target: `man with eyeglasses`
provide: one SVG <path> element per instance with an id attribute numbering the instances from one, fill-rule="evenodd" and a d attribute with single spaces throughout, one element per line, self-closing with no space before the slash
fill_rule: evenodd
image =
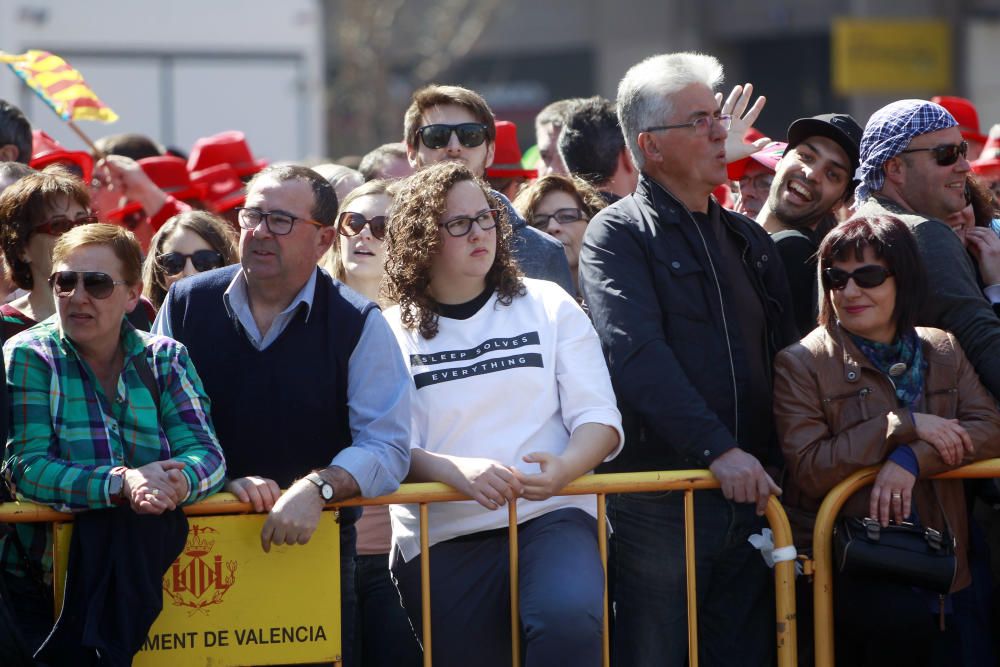
<path id="1" fill-rule="evenodd" d="M 917 325 L 936 327 L 953 332 L 983 382 L 995 397 L 1000 397 L 1000 322 L 984 292 L 979 285 L 974 264 L 958 236 L 943 220 L 966 207 L 966 180 L 970 170 L 967 144 L 954 117 L 943 106 L 924 100 L 909 99 L 894 102 L 875 112 L 867 123 L 861 143 L 857 214 L 871 217 L 882 215 L 895 216 L 904 222 L 913 234 L 929 277 L 929 294 L 918 316 Z M 995 293 L 988 285 L 985 293 Z"/>
<path id="2" fill-rule="evenodd" d="M 765 192 L 763 205 L 755 218 L 771 235 L 781 257 L 788 279 L 797 326 L 800 335 L 804 336 L 817 326 L 818 296 L 816 253 L 820 241 L 837 222 L 834 212 L 848 201 L 853 193 L 853 176 L 859 163 L 859 145 L 863 130 L 851 116 L 844 114 L 824 114 L 794 121 L 787 130 L 787 146 L 774 167 L 775 171 L 770 187 Z"/>
<path id="3" fill-rule="evenodd" d="M 297 166 L 276 166 L 263 169 L 248 182 L 245 208 L 239 209 L 240 263 L 191 277 L 172 285 L 153 328 L 186 344 L 212 403 L 211 416 L 225 452 L 230 479 L 225 488 L 258 511 L 270 512 L 260 539 L 265 552 L 274 544 L 305 544 L 314 532 L 325 504 L 359 495 L 370 497 L 391 493 L 407 473 L 409 465 L 409 374 L 396 350 L 396 342 L 378 307 L 318 269 L 317 262 L 336 238 L 337 197 L 331 185 L 313 170 Z M 350 508 L 340 510 L 344 665 L 353 664 L 355 522 L 361 512 Z"/>
<path id="4" fill-rule="evenodd" d="M 456 160 L 464 163 L 476 177 L 483 178 L 486 170 L 493 162 L 495 152 L 496 130 L 494 116 L 484 98 L 474 91 L 457 86 L 432 84 L 416 91 L 404 117 L 404 139 L 410 164 L 417 169 L 446 160 Z M 512 251 L 526 277 L 554 281 L 571 294 L 575 293 L 562 245 L 547 235 L 529 226 L 512 207 L 509 200 L 499 192 L 492 191 L 506 209 L 514 232 Z"/>
<path id="5" fill-rule="evenodd" d="M 694 506 L 701 665 L 770 664 L 774 659 L 772 587 L 767 566 L 746 539 L 764 527 L 762 516 L 770 496 L 781 492 L 765 465 L 781 465 L 771 413 L 771 366 L 775 353 L 796 339 L 785 275 L 771 239 L 754 220 L 720 207 L 710 193 L 727 179 L 726 140 L 731 118 L 722 114 L 714 90 L 723 77 L 721 63 L 707 54 L 680 53 L 650 57 L 631 68 L 619 84 L 617 110 L 626 142 L 641 174 L 636 191 L 599 212 L 588 225 L 580 262 L 581 287 L 606 353 L 626 431 L 626 447 L 608 470 L 622 471 L 709 468 L 721 482 L 721 491 L 698 492 Z M 683 493 L 609 495 L 608 514 L 613 526 L 612 564 L 615 618 L 614 662 L 635 667 L 688 664 Z"/>

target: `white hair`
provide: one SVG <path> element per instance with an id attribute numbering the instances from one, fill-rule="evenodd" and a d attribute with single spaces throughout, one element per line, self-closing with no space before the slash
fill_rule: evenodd
<path id="1" fill-rule="evenodd" d="M 617 96 L 617 113 L 626 143 L 636 165 L 641 169 L 644 165 L 644 157 L 638 143 L 638 135 L 647 128 L 665 123 L 673 111 L 672 95 L 692 84 L 703 84 L 713 91 L 723 81 L 723 67 L 715 57 L 705 54 L 688 52 L 650 56 L 629 69 L 619 84 Z"/>

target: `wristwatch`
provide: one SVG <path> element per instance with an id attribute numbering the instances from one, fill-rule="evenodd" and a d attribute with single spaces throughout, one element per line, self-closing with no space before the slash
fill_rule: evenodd
<path id="1" fill-rule="evenodd" d="M 123 499 L 125 473 L 128 469 L 124 466 L 120 466 L 112 469 L 109 479 L 108 492 L 110 500 L 114 503 L 121 503 Z"/>
<path id="2" fill-rule="evenodd" d="M 320 496 L 324 502 L 329 502 L 333 500 L 334 494 L 334 487 L 320 476 L 318 472 L 313 472 L 305 476 L 305 479 L 317 486 Z"/>

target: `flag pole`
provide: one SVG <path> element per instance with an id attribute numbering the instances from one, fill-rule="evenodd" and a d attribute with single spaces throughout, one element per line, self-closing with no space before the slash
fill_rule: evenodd
<path id="1" fill-rule="evenodd" d="M 72 119 L 67 119 L 66 122 L 69 127 L 87 145 L 98 159 L 102 159 L 106 157 L 106 154 L 96 146 L 86 133 L 84 133 Z"/>

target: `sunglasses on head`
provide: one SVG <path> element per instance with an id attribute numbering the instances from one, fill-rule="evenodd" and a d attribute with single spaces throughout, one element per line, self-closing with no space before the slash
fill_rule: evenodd
<path id="1" fill-rule="evenodd" d="M 209 249 L 202 249 L 190 254 L 186 254 L 178 252 L 172 252 L 159 255 L 157 259 L 167 275 L 174 275 L 182 273 L 189 257 L 193 266 L 199 273 L 223 266 L 223 258 L 220 252 Z"/>
<path id="2" fill-rule="evenodd" d="M 85 291 L 92 297 L 96 299 L 106 299 L 111 295 L 116 285 L 127 283 L 122 280 L 115 281 L 108 273 L 89 271 L 82 272 L 72 271 L 56 271 L 49 277 L 49 283 L 57 297 L 68 297 L 78 288 L 81 280 Z"/>
<path id="3" fill-rule="evenodd" d="M 965 157 L 968 151 L 968 142 L 963 140 L 960 144 L 948 144 L 927 148 L 919 148 L 904 150 L 900 153 L 905 153 L 922 152 L 927 151 L 932 153 L 934 158 L 939 166 L 949 166 L 955 164 L 960 156 Z"/>
<path id="4" fill-rule="evenodd" d="M 884 283 L 887 278 L 893 275 L 892 271 L 879 265 L 867 265 L 857 268 L 851 273 L 835 267 L 825 269 L 823 274 L 827 289 L 838 290 L 845 289 L 850 279 L 854 280 L 856 285 L 861 288 L 874 288 Z"/>
<path id="5" fill-rule="evenodd" d="M 417 130 L 417 135 L 428 149 L 438 149 L 448 146 L 452 133 L 456 135 L 461 145 L 467 148 L 473 148 L 482 145 L 487 139 L 487 126 L 480 123 L 462 123 L 453 125 L 445 124 L 434 124 L 423 126 Z"/>
<path id="6" fill-rule="evenodd" d="M 359 213 L 351 212 L 342 212 L 338 219 L 338 229 L 340 234 L 347 237 L 352 237 L 361 233 L 367 223 L 373 237 L 380 240 L 384 240 L 386 232 L 386 224 L 387 220 L 386 216 L 375 216 L 369 219 Z"/>
<path id="7" fill-rule="evenodd" d="M 97 216 L 90 214 L 86 214 L 73 219 L 63 216 L 58 216 L 51 218 L 40 224 L 32 228 L 32 233 L 41 233 L 55 236 L 59 236 L 67 232 L 77 225 L 88 224 L 99 222 Z"/>

